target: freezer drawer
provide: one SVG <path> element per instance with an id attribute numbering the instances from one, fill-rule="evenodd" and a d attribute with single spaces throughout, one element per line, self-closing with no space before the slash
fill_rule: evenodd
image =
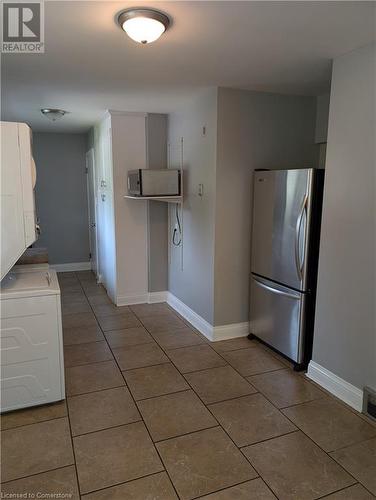
<path id="1" fill-rule="evenodd" d="M 304 334 L 303 327 L 304 323 L 303 319 L 305 308 L 306 296 L 301 293 L 256 276 L 251 276 L 250 304 L 250 331 L 256 336 L 288 357 L 296 363 L 302 363 L 304 355 Z"/>

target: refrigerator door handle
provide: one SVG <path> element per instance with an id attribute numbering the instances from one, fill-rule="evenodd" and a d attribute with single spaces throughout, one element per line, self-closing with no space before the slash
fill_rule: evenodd
<path id="1" fill-rule="evenodd" d="M 296 294 L 284 291 L 270 286 L 266 284 L 254 276 L 253 275 L 253 280 L 261 287 L 271 292 L 276 294 L 285 296 L 296 300 L 300 300 L 300 294 Z"/>
<path id="2" fill-rule="evenodd" d="M 301 282 L 303 279 L 303 274 L 304 262 L 305 261 L 301 262 L 300 251 L 300 235 L 303 217 L 307 210 L 308 199 L 308 195 L 305 195 L 302 203 L 298 218 L 297 217 L 295 236 L 295 260 L 297 273 Z"/>

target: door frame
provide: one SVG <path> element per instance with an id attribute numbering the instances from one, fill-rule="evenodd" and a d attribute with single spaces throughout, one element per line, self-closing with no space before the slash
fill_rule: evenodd
<path id="1" fill-rule="evenodd" d="M 96 176 L 95 159 L 94 148 L 90 148 L 85 154 L 86 172 L 87 195 L 88 213 L 89 243 L 90 252 L 91 258 L 90 256 L 91 269 L 95 272 L 97 279 L 100 275 L 99 265 L 98 248 L 98 218 L 97 195 L 97 187 Z M 92 215 L 94 215 L 95 231 L 95 269 L 93 269 L 93 253 L 91 237 L 91 233 Z M 94 214 L 91 214 L 90 203 L 89 169 L 91 164 L 92 171 L 92 184 L 93 182 L 92 190 L 94 198 L 93 202 L 94 210 Z"/>

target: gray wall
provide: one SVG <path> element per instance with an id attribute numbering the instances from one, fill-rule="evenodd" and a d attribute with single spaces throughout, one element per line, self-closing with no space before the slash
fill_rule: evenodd
<path id="1" fill-rule="evenodd" d="M 167 222 L 168 208 L 166 203 L 160 202 L 148 201 L 148 208 L 149 270 L 149 292 L 164 291 L 168 290 L 168 226 Z M 163 114 L 148 114 L 147 119 L 147 139 L 148 161 L 148 168 L 155 169 L 162 169 L 167 167 L 167 115 Z"/>
<path id="2" fill-rule="evenodd" d="M 33 133 L 33 151 L 37 170 L 36 199 L 37 213 L 40 219 L 41 234 L 35 245 L 37 247 L 47 247 L 50 263 L 57 264 L 89 261 L 89 246 L 87 200 L 87 190 L 85 168 L 86 134 L 47 133 Z"/>
<path id="3" fill-rule="evenodd" d="M 319 144 L 327 142 L 328 124 L 329 112 L 330 98 L 330 94 L 324 94 L 317 97 L 317 108 L 316 119 L 315 138 L 315 142 Z"/>
<path id="4" fill-rule="evenodd" d="M 247 322 L 249 318 L 249 280 L 250 266 L 251 198 L 252 176 L 254 169 L 263 168 L 299 168 L 317 166 L 317 148 L 314 144 L 316 113 L 316 99 L 312 97 L 285 96 L 267 93 L 220 88 L 218 92 L 218 118 L 215 227 L 214 325 L 222 325 L 234 323 Z"/>
<path id="5" fill-rule="evenodd" d="M 376 387 L 375 260 L 376 216 L 375 197 L 375 93 L 375 44 L 355 51 L 334 60 L 329 119 L 328 139 L 321 240 L 315 330 L 312 360 L 360 389 L 366 384 Z"/>
<path id="6" fill-rule="evenodd" d="M 180 140 L 183 136 L 184 198 L 184 207 L 182 216 L 183 228 L 183 248 L 170 246 L 169 290 L 204 319 L 213 325 L 214 271 L 214 226 L 215 204 L 215 175 L 217 124 L 217 89 L 206 89 L 195 95 L 182 109 L 170 114 L 169 121 L 170 167 L 179 167 L 181 150 L 180 145 Z M 174 216 L 175 205 L 170 207 L 171 226 L 170 235 L 175 221 Z M 200 183 L 204 184 L 204 197 L 199 197 L 197 191 Z M 201 131 L 206 126 L 206 135 Z"/>

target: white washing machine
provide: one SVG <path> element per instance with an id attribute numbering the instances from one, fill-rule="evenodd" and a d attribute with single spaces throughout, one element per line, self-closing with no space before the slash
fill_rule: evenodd
<path id="1" fill-rule="evenodd" d="M 65 398 L 64 370 L 60 291 L 56 273 L 46 265 L 35 266 L 15 266 L 4 278 L 1 283 L 0 300 L 1 311 L 0 326 L 1 375 L 1 412 L 58 401 Z"/>

